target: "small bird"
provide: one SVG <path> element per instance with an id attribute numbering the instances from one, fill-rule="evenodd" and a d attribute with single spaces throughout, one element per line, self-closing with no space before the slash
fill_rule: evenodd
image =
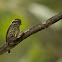
<path id="1" fill-rule="evenodd" d="M 11 39 L 11 42 L 13 42 L 13 40 L 17 38 L 17 37 L 20 32 L 20 28 L 19 28 L 21 24 L 21 20 L 17 18 L 13 20 L 8 29 L 6 35 L 6 42 L 8 42 L 9 43 Z M 8 53 L 10 53 L 10 50 L 8 50 Z M 23 33 L 23 31 L 21 35 L 22 37 Z"/>

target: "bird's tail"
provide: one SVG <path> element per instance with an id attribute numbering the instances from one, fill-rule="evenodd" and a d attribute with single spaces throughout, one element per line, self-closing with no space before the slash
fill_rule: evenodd
<path id="1" fill-rule="evenodd" d="M 8 54 L 9 53 L 12 51 L 8 50 Z"/>

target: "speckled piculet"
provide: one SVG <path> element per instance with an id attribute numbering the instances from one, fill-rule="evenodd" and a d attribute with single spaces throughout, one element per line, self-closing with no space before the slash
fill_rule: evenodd
<path id="1" fill-rule="evenodd" d="M 17 37 L 20 32 L 19 26 L 21 25 L 21 20 L 17 18 L 18 19 L 14 19 L 10 25 L 7 31 L 6 36 L 6 42 L 8 42 L 9 43 L 11 39 L 11 43 L 14 39 L 14 38 L 18 38 Z M 8 50 L 8 53 L 10 53 L 10 50 Z"/>

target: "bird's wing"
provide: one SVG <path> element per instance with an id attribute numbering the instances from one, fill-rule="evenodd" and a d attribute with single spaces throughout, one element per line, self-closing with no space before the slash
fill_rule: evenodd
<path id="1" fill-rule="evenodd" d="M 6 33 L 6 43 L 8 39 L 8 34 L 11 27 L 11 24 L 8 28 L 7 32 Z"/>

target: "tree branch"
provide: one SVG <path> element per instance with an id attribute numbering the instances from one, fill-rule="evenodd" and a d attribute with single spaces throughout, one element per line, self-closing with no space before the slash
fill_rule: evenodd
<path id="1" fill-rule="evenodd" d="M 0 55 L 4 53 L 10 49 L 11 49 L 21 42 L 23 40 L 35 33 L 37 33 L 37 32 L 46 28 L 55 23 L 61 19 L 62 19 L 62 12 L 52 17 L 44 22 L 37 25 L 31 28 L 26 31 L 25 31 L 23 36 L 18 38 L 15 40 L 14 41 L 12 45 L 8 45 L 8 43 L 6 43 L 2 46 L 0 48 Z"/>

